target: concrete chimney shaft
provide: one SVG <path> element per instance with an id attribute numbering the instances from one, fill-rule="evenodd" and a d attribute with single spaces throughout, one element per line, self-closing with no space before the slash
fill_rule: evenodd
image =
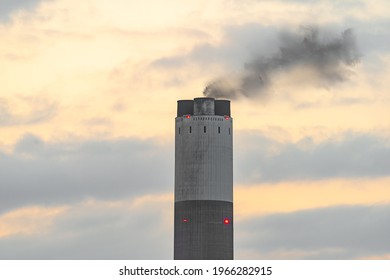
<path id="1" fill-rule="evenodd" d="M 175 201 L 174 234 L 174 259 L 233 259 L 233 188 L 232 119 L 230 113 L 230 100 L 216 100 L 212 98 L 196 98 L 192 100 L 179 100 L 176 120 L 175 135 Z"/>

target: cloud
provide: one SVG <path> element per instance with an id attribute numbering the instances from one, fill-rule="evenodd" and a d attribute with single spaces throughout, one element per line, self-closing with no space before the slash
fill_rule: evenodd
<path id="1" fill-rule="evenodd" d="M 359 40 L 359 45 L 367 58 L 372 60 L 371 56 L 375 54 L 384 54 L 389 52 L 390 50 L 389 42 L 390 32 L 389 28 L 390 24 L 390 20 L 388 17 L 383 19 L 378 19 L 372 22 L 361 22 L 356 20 L 352 20 L 351 25 L 359 26 L 359 30 L 357 33 Z"/>
<path id="2" fill-rule="evenodd" d="M 355 38 L 351 29 L 344 30 L 340 37 L 323 38 L 321 31 L 318 27 L 305 27 L 299 32 L 286 31 L 281 32 L 279 44 L 275 46 L 271 45 L 271 49 L 278 50 L 268 58 L 262 52 L 255 56 L 245 63 L 245 69 L 233 77 L 221 77 L 208 84 L 204 91 L 204 96 L 228 98 L 235 99 L 241 96 L 250 97 L 261 95 L 268 91 L 273 82 L 276 73 L 289 71 L 292 69 L 301 68 L 310 73 L 311 78 L 302 81 L 311 81 L 315 77 L 319 85 L 329 87 L 339 82 L 345 81 L 350 67 L 356 64 L 359 60 L 359 54 L 356 47 Z"/>
<path id="3" fill-rule="evenodd" d="M 108 203 L 103 201 L 90 200 L 66 206 L 63 211 L 58 211 L 54 217 L 50 217 L 49 221 L 45 220 L 47 213 L 55 211 L 50 209 L 42 209 L 37 212 L 37 217 L 30 217 L 35 223 L 38 230 L 34 230 L 29 233 L 16 234 L 0 238 L 0 259 L 172 259 L 173 250 L 172 235 L 172 223 L 173 203 L 171 199 L 155 197 L 155 199 L 136 205 L 133 200 L 121 200 Z M 29 214 L 24 218 L 25 222 L 30 223 Z M 0 225 L 2 219 L 0 215 Z M 30 210 L 26 207 L 25 211 Z"/>
<path id="4" fill-rule="evenodd" d="M 0 98 L 0 126 L 8 126 L 27 125 L 41 123 L 47 121 L 51 119 L 56 115 L 58 111 L 58 107 L 57 103 L 47 98 L 38 96 L 32 97 L 21 96 L 7 99 L 5 98 Z"/>
<path id="5" fill-rule="evenodd" d="M 279 27 L 271 26 L 266 26 L 256 23 L 248 23 L 243 25 L 229 25 L 224 27 L 222 37 L 219 41 L 215 42 L 204 43 L 199 45 L 195 45 L 189 52 L 163 57 L 156 60 L 152 63 L 152 66 L 166 68 L 170 69 L 174 68 L 183 67 L 191 63 L 199 64 L 203 66 L 207 65 L 220 64 L 234 71 L 241 69 L 244 61 L 254 54 L 259 52 L 265 52 L 270 54 L 271 50 L 267 46 L 266 42 L 273 44 L 277 42 L 275 36 Z M 211 41 L 211 37 L 208 39 Z"/>
<path id="6" fill-rule="evenodd" d="M 282 143 L 269 138 L 259 133 L 236 133 L 235 158 L 235 182 L 247 184 L 266 182 L 276 182 L 294 180 L 317 180 L 335 178 L 369 178 L 386 176 L 390 176 L 390 149 L 388 140 L 372 135 L 353 135 L 346 133 L 341 140 L 335 140 L 329 139 L 317 144 L 314 143 L 310 138 L 304 139 L 297 143 Z M 238 147 L 248 147 L 245 149 Z"/>
<path id="7" fill-rule="evenodd" d="M 41 234 L 45 232 L 45 228 L 49 225 L 56 216 L 65 210 L 65 207 L 54 208 L 33 207 L 28 208 L 21 208 L 11 212 L 0 215 L 0 239 L 12 235 L 22 235 Z"/>
<path id="8" fill-rule="evenodd" d="M 14 154 L 0 154 L 0 190 L 2 194 L 0 198 L 0 213 L 15 208 L 31 205 L 55 205 L 81 201 L 87 198 L 106 199 L 117 199 L 121 197 L 134 197 L 138 195 L 171 191 L 173 187 L 173 151 L 170 145 L 160 144 L 152 140 L 124 139 L 108 141 L 96 141 L 52 143 L 45 142 L 35 135 L 26 135 L 15 145 Z"/>
<path id="9" fill-rule="evenodd" d="M 42 226 L 41 230 L 0 238 L 0 259 L 172 259 L 173 213 L 173 202 L 171 198 L 162 196 L 138 203 L 130 198 L 110 202 L 90 200 L 70 205 L 50 216 L 49 222 L 33 217 L 37 227 Z M 388 219 L 390 212 L 390 204 L 367 206 L 339 206 L 306 210 L 281 214 L 273 214 L 265 216 L 236 219 L 235 230 L 235 259 L 363 259 L 388 255 L 390 250 L 388 233 L 389 229 Z M 47 216 L 55 210 L 47 209 L 47 211 L 35 211 L 39 214 Z"/>
<path id="10" fill-rule="evenodd" d="M 390 204 L 385 205 L 365 206 L 342 206 L 319 209 L 313 209 L 284 214 L 275 214 L 257 218 L 253 218 L 236 223 L 236 246 L 243 250 L 237 254 L 244 257 L 249 255 L 259 259 L 345 259 L 368 258 L 373 255 L 384 255 L 390 253 L 390 239 L 387 233 L 390 229 L 388 218 L 390 214 Z"/>
<path id="11" fill-rule="evenodd" d="M 156 139 L 144 140 L 132 138 L 125 139 L 77 142 L 49 143 L 32 134 L 27 134 L 15 146 L 13 154 L 0 154 L 0 189 L 2 193 L 0 200 L 0 212 L 28 205 L 58 205 L 81 201 L 87 198 L 115 200 L 121 197 L 134 197 L 140 195 L 173 191 L 173 147 L 170 143 L 160 144 Z M 310 181 L 340 178 L 376 178 L 389 176 L 390 156 L 390 149 L 386 140 L 372 136 L 356 135 L 347 135 L 340 141 L 329 140 L 316 144 L 308 140 L 297 143 L 282 143 L 258 134 L 245 134 L 241 133 L 236 136 L 235 147 L 234 176 L 236 185 L 253 185 L 258 183 L 292 181 Z"/>
<path id="12" fill-rule="evenodd" d="M 33 8 L 37 6 L 40 2 L 47 1 L 49 0 L 0 0 L 0 8 L 1 6 L 0 13 L 0 20 L 8 20 L 11 14 L 17 11 L 22 10 L 28 10 Z"/>
<path id="13" fill-rule="evenodd" d="M 193 69 L 195 65 L 202 69 L 204 82 L 208 85 L 204 94 L 214 97 L 235 98 L 242 96 L 261 96 L 279 89 L 279 77 L 282 73 L 290 77 L 288 81 L 288 89 L 298 91 L 304 86 L 329 89 L 334 88 L 342 82 L 349 81 L 354 77 L 357 62 L 362 60 L 364 64 L 372 63 L 373 55 L 381 56 L 388 51 L 387 39 L 389 34 L 388 27 L 388 19 L 379 19 L 368 22 L 354 16 L 350 21 L 337 24 L 332 23 L 303 26 L 297 25 L 294 30 L 291 26 L 281 25 L 267 25 L 251 22 L 239 25 L 227 25 L 223 27 L 223 35 L 219 38 L 210 38 L 208 42 L 196 45 L 189 51 L 162 57 L 154 61 L 151 65 L 172 72 L 171 75 L 177 75 L 187 68 Z M 382 67 L 377 74 L 383 74 Z"/>

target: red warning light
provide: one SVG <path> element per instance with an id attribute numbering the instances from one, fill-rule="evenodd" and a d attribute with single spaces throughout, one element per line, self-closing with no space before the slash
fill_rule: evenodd
<path id="1" fill-rule="evenodd" d="M 230 117 L 226 115 L 223 117 L 227 120 L 231 119 L 230 118 Z"/>
<path id="2" fill-rule="evenodd" d="M 183 116 L 188 119 L 192 116 L 188 115 L 190 114 Z"/>
<path id="3" fill-rule="evenodd" d="M 187 223 L 189 220 L 186 218 L 185 217 L 182 221 L 183 223 Z"/>
<path id="4" fill-rule="evenodd" d="M 223 223 L 227 225 L 228 224 L 230 224 L 230 220 L 227 218 L 225 218 L 223 222 Z"/>

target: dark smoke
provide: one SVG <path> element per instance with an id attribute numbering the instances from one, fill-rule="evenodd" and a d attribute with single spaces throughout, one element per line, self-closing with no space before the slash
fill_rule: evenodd
<path id="1" fill-rule="evenodd" d="M 338 82 L 346 81 L 349 71 L 348 67 L 352 66 L 358 62 L 360 56 L 357 50 L 355 41 L 355 37 L 351 29 L 344 30 L 339 37 L 331 38 L 326 41 L 320 40 L 318 28 L 310 27 L 299 33 L 285 32 L 281 35 L 279 51 L 270 57 L 258 56 L 251 61 L 246 63 L 243 72 L 236 77 L 232 78 L 223 77 L 216 79 L 207 85 L 203 92 L 205 96 L 219 98 L 225 98 L 234 99 L 241 96 L 250 97 L 265 94 L 272 84 L 273 75 L 281 71 L 286 71 L 298 67 L 304 67 L 314 73 L 322 86 L 329 87 Z"/>

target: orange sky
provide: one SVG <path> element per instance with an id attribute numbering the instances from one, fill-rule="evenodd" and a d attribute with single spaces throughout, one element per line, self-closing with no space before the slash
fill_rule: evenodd
<path id="1" fill-rule="evenodd" d="M 47 251 L 12 255 L 6 249 L 20 239 L 27 244 L 46 237 L 50 240 L 63 226 L 68 232 L 61 238 L 75 244 L 92 233 L 101 230 L 108 236 L 113 236 L 92 213 L 96 207 L 119 217 L 114 227 L 130 229 L 124 217 L 114 213 L 147 210 L 158 214 L 158 205 L 172 208 L 173 170 L 168 174 L 172 166 L 173 128 L 177 100 L 199 97 L 209 81 L 221 76 L 233 77 L 244 68 L 246 61 L 259 52 L 272 53 L 279 51 L 277 43 L 280 30 L 296 32 L 303 26 L 316 26 L 330 37 L 348 28 L 353 28 L 361 55 L 360 62 L 348 68 L 348 79 L 331 87 L 318 86 L 316 74 L 303 66 L 281 71 L 273 77 L 272 86 L 265 96 L 233 100 L 234 135 L 235 173 L 235 210 L 237 222 L 277 214 L 285 214 L 343 206 L 363 207 L 390 204 L 388 163 L 390 122 L 388 83 L 390 79 L 389 24 L 390 6 L 388 1 L 337 2 L 323 1 L 313 4 L 303 1 L 145 1 L 141 3 L 130 1 L 89 0 L 80 2 L 69 0 L 36 1 L 33 6 L 22 0 L 20 6 L 8 6 L 0 15 L 0 166 L 8 172 L 0 173 L 0 185 L 10 202 L 0 210 L 0 253 L 0 258 L 73 257 L 65 254 L 54 255 Z M 81 193 L 76 190 L 94 182 L 96 160 L 106 159 L 110 149 L 119 152 L 107 160 L 107 164 L 115 165 L 123 149 L 128 149 L 127 140 L 132 153 L 139 153 L 141 171 L 147 174 L 149 163 L 158 172 L 160 163 L 168 180 L 160 182 L 151 181 L 151 189 L 119 192 L 113 197 L 91 186 Z M 260 253 L 249 252 L 243 247 L 236 248 L 239 258 L 310 258 L 313 254 L 297 245 L 296 249 L 276 248 Z M 69 181 L 75 189 L 61 199 L 51 197 L 53 183 L 57 179 L 67 183 L 67 170 L 87 170 Z M 171 258 L 171 251 L 149 249 L 151 253 L 109 254 L 109 258 Z M 352 252 L 346 255 L 330 254 L 333 258 L 369 258 L 375 256 L 388 256 L 390 249 L 383 253 L 374 246 L 359 254 Z M 164 240 L 170 240 L 172 232 L 170 213 L 171 208 L 166 209 L 163 222 L 154 225 Z M 91 228 L 77 230 L 69 221 L 80 211 L 91 214 Z M 277 174 L 284 156 L 300 163 L 299 174 Z M 126 165 L 118 171 L 118 178 L 106 187 L 142 184 L 139 178 L 127 182 L 119 180 L 126 175 Z M 47 200 L 18 198 L 26 187 L 37 188 Z M 310 170 L 312 157 L 325 163 L 322 169 Z M 321 247 L 314 258 L 326 257 L 330 251 Z M 123 161 L 131 168 L 137 168 L 137 162 L 130 157 Z M 343 154 L 350 156 L 349 168 L 343 168 Z M 250 174 L 245 167 L 257 165 Z M 235 236 L 245 235 L 245 226 Z M 347 143 L 357 144 L 349 152 Z M 127 203 L 139 208 L 129 210 Z M 339 173 L 332 166 L 340 166 Z M 80 259 L 91 256 L 80 254 Z"/>

